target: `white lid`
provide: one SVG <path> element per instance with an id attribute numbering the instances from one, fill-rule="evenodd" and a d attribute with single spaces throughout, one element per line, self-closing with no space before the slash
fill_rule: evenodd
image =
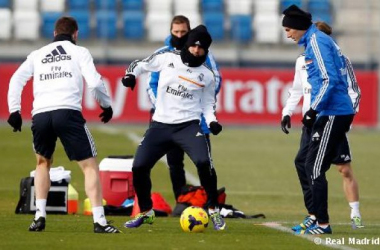
<path id="1" fill-rule="evenodd" d="M 118 158 L 105 158 L 100 162 L 99 166 L 99 170 L 102 171 L 114 171 L 127 172 L 131 172 L 132 170 L 133 158 L 126 159 Z"/>
<path id="2" fill-rule="evenodd" d="M 71 171 L 69 170 L 64 170 L 66 169 L 62 166 L 57 166 L 59 167 L 51 167 L 49 171 L 50 175 L 50 180 L 53 182 L 60 182 L 61 180 L 65 180 L 68 182 L 70 182 L 71 178 Z M 30 172 L 30 177 L 35 177 L 35 170 L 34 170 Z"/>

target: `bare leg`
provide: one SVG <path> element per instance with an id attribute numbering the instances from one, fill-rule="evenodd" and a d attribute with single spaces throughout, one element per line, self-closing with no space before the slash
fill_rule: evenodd
<path id="1" fill-rule="evenodd" d="M 347 164 L 338 165 L 338 170 L 341 174 L 343 178 L 343 188 L 347 201 L 348 201 L 351 208 L 351 218 L 356 217 L 361 217 L 359 209 L 359 194 L 358 185 L 353 173 L 350 163 L 345 163 Z"/>
<path id="2" fill-rule="evenodd" d="M 46 217 L 46 202 L 51 183 L 50 180 L 50 175 L 49 173 L 52 161 L 52 160 L 46 158 L 38 154 L 36 154 L 36 158 L 37 162 L 34 181 L 36 198 L 36 205 L 37 209 L 35 217 L 37 219 L 42 216 L 42 217 Z"/>
<path id="3" fill-rule="evenodd" d="M 107 223 L 105 216 L 104 209 L 102 203 L 102 192 L 99 173 L 99 168 L 95 157 L 84 160 L 78 162 L 78 163 L 82 170 L 84 174 L 85 178 L 85 190 L 88 197 L 90 201 L 92 208 L 94 223 L 99 223 L 101 226 L 105 226 Z"/>
<path id="4" fill-rule="evenodd" d="M 348 202 L 354 202 L 359 201 L 359 196 L 358 185 L 354 176 L 353 173 L 350 163 L 346 163 L 348 164 L 338 165 L 338 170 L 341 174 L 343 178 L 343 188 L 346 198 Z"/>
<path id="5" fill-rule="evenodd" d="M 85 178 L 85 191 L 90 201 L 92 207 L 95 207 L 102 206 L 102 191 L 100 181 L 99 172 L 99 168 L 97 163 L 96 158 L 92 157 L 85 160 L 79 161 L 78 163 L 82 170 L 84 174 Z"/>

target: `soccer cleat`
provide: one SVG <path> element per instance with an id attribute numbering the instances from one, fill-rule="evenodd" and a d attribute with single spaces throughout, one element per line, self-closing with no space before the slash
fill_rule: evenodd
<path id="1" fill-rule="evenodd" d="M 297 225 L 293 227 L 292 226 L 292 230 L 296 232 L 298 231 L 305 230 L 310 227 L 316 224 L 316 220 L 313 220 L 310 216 L 306 216 L 303 222 L 298 225 Z"/>
<path id="2" fill-rule="evenodd" d="M 134 219 L 128 221 L 123 225 L 127 228 L 136 228 L 142 225 L 143 224 L 153 224 L 155 217 L 154 211 L 152 210 L 147 211 L 149 212 L 140 213 L 135 216 Z"/>
<path id="3" fill-rule="evenodd" d="M 226 226 L 226 224 L 224 220 L 220 214 L 219 212 L 216 212 L 212 214 L 211 213 L 210 217 L 213 223 L 214 229 L 219 231 L 220 230 L 224 230 Z"/>
<path id="4" fill-rule="evenodd" d="M 362 223 L 362 221 L 360 217 L 353 217 L 351 220 L 351 225 L 353 229 L 357 229 L 362 228 L 365 226 Z"/>
<path id="5" fill-rule="evenodd" d="M 45 221 L 46 221 L 45 217 L 39 217 L 36 221 L 35 218 L 29 227 L 29 231 L 43 231 L 45 228 Z"/>
<path id="6" fill-rule="evenodd" d="M 332 230 L 329 224 L 326 228 L 323 228 L 319 226 L 319 225 L 315 224 L 315 225 L 310 227 L 305 230 L 297 231 L 296 234 L 306 234 L 315 235 L 328 234 L 332 234 Z"/>
<path id="7" fill-rule="evenodd" d="M 104 226 L 103 226 L 98 223 L 94 223 L 94 233 L 121 233 L 121 231 L 115 227 L 109 224 L 107 224 Z M 107 223 L 109 223 L 108 221 Z"/>

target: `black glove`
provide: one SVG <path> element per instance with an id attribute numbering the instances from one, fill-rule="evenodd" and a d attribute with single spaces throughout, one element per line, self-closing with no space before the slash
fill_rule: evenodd
<path id="1" fill-rule="evenodd" d="M 19 110 L 15 112 L 11 113 L 7 121 L 13 128 L 13 132 L 21 131 L 22 122 L 22 118 Z"/>
<path id="2" fill-rule="evenodd" d="M 105 123 L 109 122 L 111 119 L 113 115 L 113 110 L 111 106 L 107 108 L 100 107 L 104 111 L 98 116 L 100 117 L 102 122 Z"/>
<path id="3" fill-rule="evenodd" d="M 287 130 L 291 128 L 291 117 L 289 115 L 285 115 L 287 116 L 284 116 L 281 122 L 281 128 L 284 133 L 287 134 L 290 132 Z"/>
<path id="4" fill-rule="evenodd" d="M 130 87 L 132 91 L 133 90 L 136 84 L 136 80 L 134 75 L 130 74 L 128 74 L 124 76 L 121 81 L 122 81 L 122 84 L 126 87 Z"/>
<path id="5" fill-rule="evenodd" d="M 211 122 L 209 125 L 209 129 L 213 135 L 218 135 L 222 130 L 222 125 L 215 121 Z"/>
<path id="6" fill-rule="evenodd" d="M 308 128 L 312 128 L 313 125 L 316 119 L 317 113 L 316 111 L 311 108 L 304 114 L 304 116 L 302 120 L 302 124 L 303 122 L 304 126 Z"/>

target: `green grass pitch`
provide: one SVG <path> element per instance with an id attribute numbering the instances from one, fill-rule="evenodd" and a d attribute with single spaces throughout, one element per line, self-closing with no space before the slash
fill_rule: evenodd
<path id="1" fill-rule="evenodd" d="M 19 197 L 19 183 L 21 178 L 27 176 L 35 167 L 35 158 L 32 148 L 32 138 L 29 124 L 24 124 L 22 133 L 13 133 L 10 127 L 3 123 L 0 127 L 0 156 L 1 161 L 0 174 L 0 249 L 152 249 L 179 250 L 204 249 L 331 249 L 329 245 L 325 246 L 316 245 L 313 241 L 262 225 L 263 223 L 276 222 L 284 228 L 288 228 L 302 220 L 305 215 L 301 193 L 293 162 L 299 144 L 300 128 L 292 128 L 290 135 L 283 134 L 280 128 L 239 128 L 226 126 L 220 135 L 212 137 L 212 155 L 217 172 L 219 187 L 226 187 L 227 198 L 226 203 L 231 204 L 247 214 L 264 213 L 267 219 L 227 219 L 227 230 L 218 233 L 209 227 L 204 233 L 194 234 L 182 232 L 177 217 L 158 217 L 153 225 L 145 225 L 136 229 L 127 229 L 122 227 L 123 223 L 130 218 L 126 216 L 107 216 L 125 233 L 118 235 L 97 235 L 92 232 L 92 217 L 82 215 L 83 202 L 85 198 L 82 173 L 76 163 L 68 160 L 59 142 L 54 159 L 54 166 L 61 165 L 72 171 L 72 185 L 79 191 L 80 211 L 77 215 L 48 215 L 46 231 L 39 233 L 33 233 L 26 231 L 34 215 L 16 215 L 14 211 Z M 354 129 L 349 136 L 352 149 L 354 172 L 359 184 L 361 211 L 365 228 L 357 230 L 351 230 L 349 216 L 350 210 L 343 194 L 342 179 L 334 166 L 328 171 L 329 191 L 329 208 L 333 234 L 321 238 L 346 239 L 345 245 L 339 245 L 340 249 L 379 249 L 380 245 L 370 243 L 365 245 L 349 244 L 348 239 L 378 239 L 380 235 L 380 180 L 379 153 L 380 131 Z M 137 145 L 127 137 L 130 132 L 142 137 L 147 126 L 130 126 L 90 125 L 97 147 L 99 161 L 108 155 L 134 154 Z M 174 201 L 168 171 L 164 164 L 159 162 L 152 171 L 153 191 L 161 193 L 170 204 L 174 206 Z M 186 159 L 186 170 L 196 176 L 196 168 Z"/>

